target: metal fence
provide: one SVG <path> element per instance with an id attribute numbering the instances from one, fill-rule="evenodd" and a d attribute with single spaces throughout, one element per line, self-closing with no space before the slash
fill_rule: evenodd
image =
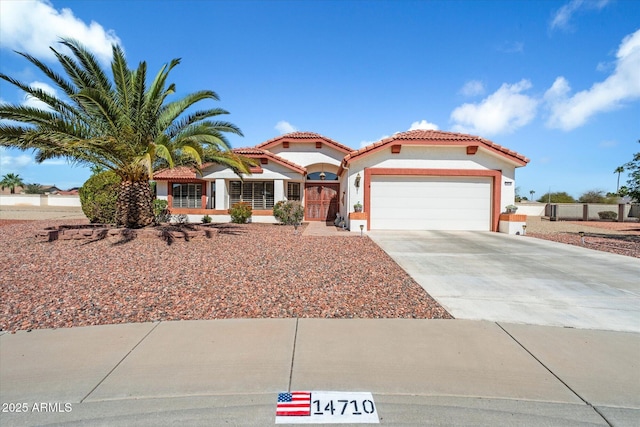
<path id="1" fill-rule="evenodd" d="M 570 204 L 546 204 L 544 216 L 548 217 L 551 221 L 560 220 L 586 221 L 601 220 L 600 213 L 610 211 L 616 214 L 616 221 L 636 221 L 640 216 L 640 204 L 579 204 L 574 203 Z"/>

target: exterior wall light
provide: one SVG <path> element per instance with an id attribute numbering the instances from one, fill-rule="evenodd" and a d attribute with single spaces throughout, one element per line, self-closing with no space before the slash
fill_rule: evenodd
<path id="1" fill-rule="evenodd" d="M 355 183 L 354 184 L 356 188 L 359 188 L 360 186 L 361 178 L 360 173 L 358 173 L 355 179 Z"/>
<path id="2" fill-rule="evenodd" d="M 584 239 L 585 233 L 584 231 L 580 231 L 579 234 L 581 238 L 581 243 L 584 247 L 585 244 L 585 240 Z"/>
<path id="3" fill-rule="evenodd" d="M 319 176 L 321 180 L 325 180 L 326 176 L 326 174 L 322 171 Z"/>
<path id="4" fill-rule="evenodd" d="M 526 225 L 522 225 L 523 233 L 523 235 L 526 235 L 526 230 L 527 226 Z"/>
<path id="5" fill-rule="evenodd" d="M 363 237 L 363 233 L 364 225 L 361 224 L 359 227 L 360 227 L 361 235 L 360 237 Z"/>

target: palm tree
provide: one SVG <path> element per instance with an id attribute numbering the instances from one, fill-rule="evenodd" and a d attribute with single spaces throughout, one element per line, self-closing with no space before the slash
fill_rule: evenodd
<path id="1" fill-rule="evenodd" d="M 18 174 L 9 173 L 4 175 L 2 180 L 0 182 L 0 187 L 3 191 L 6 187 L 10 189 L 10 194 L 15 194 L 15 188 L 18 186 L 24 187 L 25 185 L 22 179 Z"/>
<path id="2" fill-rule="evenodd" d="M 532 202 L 533 200 L 534 202 L 534 198 L 533 197 L 535 193 L 535 190 L 531 190 L 529 191 Z"/>
<path id="3" fill-rule="evenodd" d="M 616 194 L 619 193 L 620 186 L 619 184 L 620 178 L 620 174 L 624 172 L 625 170 L 623 166 L 619 166 L 614 170 L 614 174 L 616 173 L 618 174 L 617 181 L 617 185 Z"/>
<path id="4" fill-rule="evenodd" d="M 71 50 L 70 56 L 51 48 L 66 75 L 60 75 L 36 58 L 26 53 L 18 53 L 40 69 L 65 94 L 64 98 L 55 96 L 0 73 L 0 77 L 46 104 L 47 110 L 21 105 L 0 104 L 0 118 L 20 123 L 0 123 L 0 145 L 25 150 L 34 150 L 37 162 L 53 158 L 64 158 L 73 162 L 111 170 L 122 178 L 117 197 L 117 225 L 138 228 L 153 223 L 152 194 L 149 182 L 159 161 L 172 168 L 175 157 L 187 157 L 197 165 L 201 165 L 205 147 L 211 147 L 223 153 L 230 152 L 230 146 L 224 133 L 242 135 L 240 129 L 231 123 L 211 119 L 229 112 L 218 108 L 187 112 L 194 104 L 207 100 L 219 100 L 218 94 L 210 90 L 199 91 L 170 102 L 166 99 L 176 91 L 176 84 L 166 82 L 170 71 L 181 62 L 178 58 L 163 66 L 148 85 L 146 62 L 141 62 L 136 69 L 129 69 L 122 48 L 112 45 L 111 79 L 98 63 L 94 55 L 78 42 L 70 39 L 62 39 L 60 43 Z M 244 158 L 236 157 L 234 167 L 242 173 L 249 173 L 249 165 Z"/>

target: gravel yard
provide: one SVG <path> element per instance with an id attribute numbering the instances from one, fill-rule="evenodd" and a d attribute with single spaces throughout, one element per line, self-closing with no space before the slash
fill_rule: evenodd
<path id="1" fill-rule="evenodd" d="M 205 236 L 188 241 L 177 239 L 170 243 L 160 238 L 137 238 L 126 241 L 113 237 L 95 241 L 77 240 L 40 242 L 34 237 L 39 230 L 55 225 L 86 224 L 86 220 L 38 221 L 0 221 L 0 245 L 4 264 L 0 272 L 0 328 L 7 331 L 166 320 L 278 317 L 364 318 L 452 318 L 449 314 L 374 243 L 368 237 L 319 237 L 294 235 L 293 228 L 268 224 L 226 225 Z"/>
<path id="2" fill-rule="evenodd" d="M 527 223 L 527 236 L 568 244 L 585 247 L 596 250 L 609 252 L 632 257 L 640 258 L 640 222 L 617 222 L 589 221 L 585 222 L 577 221 L 550 221 L 536 217 L 529 217 Z M 583 246 L 580 230 L 585 233 Z"/>

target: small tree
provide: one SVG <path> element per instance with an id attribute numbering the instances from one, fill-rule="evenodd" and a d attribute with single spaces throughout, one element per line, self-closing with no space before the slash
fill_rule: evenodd
<path id="1" fill-rule="evenodd" d="M 9 173 L 4 175 L 2 180 L 0 182 L 0 187 L 3 191 L 5 188 L 9 188 L 11 194 L 15 194 L 15 188 L 19 186 L 23 187 L 25 185 L 21 177 L 17 174 Z"/>
<path id="2" fill-rule="evenodd" d="M 565 192 L 554 192 L 552 193 L 546 193 L 538 199 L 538 202 L 545 203 L 575 203 L 576 201 L 572 196 Z"/>
<path id="3" fill-rule="evenodd" d="M 90 177 L 79 190 L 79 196 L 83 212 L 92 223 L 112 224 L 116 222 L 116 217 L 117 195 L 121 179 L 114 171 L 104 171 Z"/>
<path id="4" fill-rule="evenodd" d="M 44 188 L 42 185 L 35 183 L 31 184 L 27 184 L 23 187 L 24 189 L 25 194 L 44 194 Z"/>
<path id="5" fill-rule="evenodd" d="M 617 203 L 617 197 L 613 197 L 605 196 L 604 191 L 600 190 L 591 190 L 582 194 L 578 200 L 578 202 L 583 203 L 604 203 L 613 204 Z"/>
<path id="6" fill-rule="evenodd" d="M 625 170 L 629 173 L 629 178 L 627 182 L 628 194 L 633 200 L 640 202 L 640 152 L 634 154 L 633 160 L 629 162 L 624 165 Z M 640 143 L 640 139 L 638 142 Z"/>

